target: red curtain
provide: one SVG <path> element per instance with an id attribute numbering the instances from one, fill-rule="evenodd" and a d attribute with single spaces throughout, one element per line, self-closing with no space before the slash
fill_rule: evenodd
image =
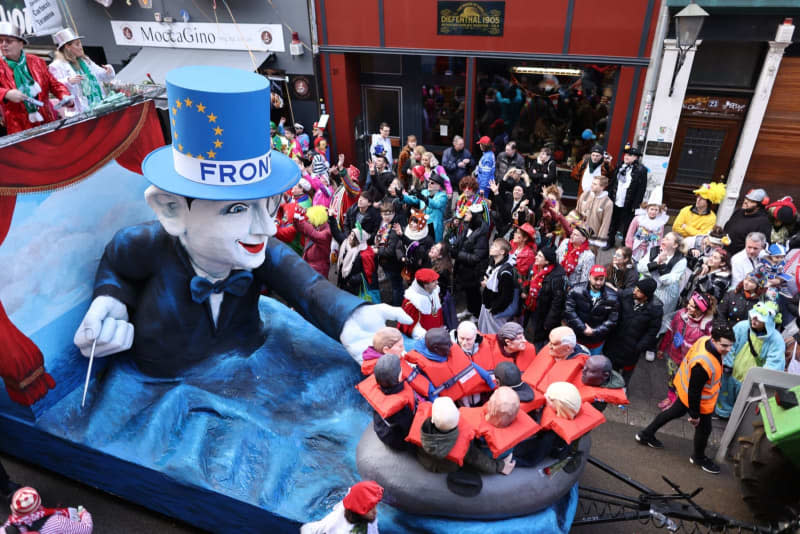
<path id="1" fill-rule="evenodd" d="M 92 120 L 84 122 L 0 149 L 0 195 L 56 189 L 78 181 L 96 171 L 112 159 L 120 157 L 122 166 L 140 173 L 141 160 L 148 152 L 164 144 L 163 137 L 152 101 L 148 101 Z"/>
<path id="2" fill-rule="evenodd" d="M 0 149 L 0 246 L 8 233 L 13 215 L 17 194 L 58 189 L 87 177 L 115 157 L 124 168 L 141 174 L 141 162 L 149 152 L 165 143 L 152 101 L 147 102 Z M 29 406 L 44 397 L 55 385 L 53 378 L 45 371 L 43 357 L 40 349 L 12 323 L 0 302 L 0 372 L 10 399 L 20 404 Z"/>

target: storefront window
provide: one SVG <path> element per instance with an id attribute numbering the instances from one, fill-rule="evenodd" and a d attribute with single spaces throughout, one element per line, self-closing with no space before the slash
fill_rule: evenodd
<path id="1" fill-rule="evenodd" d="M 430 148 L 449 146 L 454 135 L 463 135 L 465 104 L 464 95 L 466 63 L 465 58 L 455 58 L 443 56 L 422 56 L 421 61 L 421 107 L 423 116 L 421 143 Z"/>
<path id="2" fill-rule="evenodd" d="M 507 140 L 515 140 L 521 153 L 533 155 L 546 145 L 553 150 L 553 157 L 561 166 L 569 167 L 589 152 L 594 143 L 606 146 L 610 104 L 618 68 L 614 66 L 535 64 L 510 60 L 479 60 L 477 66 L 478 73 L 475 122 L 476 138 L 487 134 L 494 142 L 497 150 L 502 150 Z"/>

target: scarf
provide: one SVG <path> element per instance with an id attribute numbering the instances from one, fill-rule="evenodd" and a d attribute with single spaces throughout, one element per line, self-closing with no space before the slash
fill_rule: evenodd
<path id="1" fill-rule="evenodd" d="M 71 517 L 68 508 L 49 508 L 41 507 L 36 510 L 28 514 L 20 515 L 16 513 L 12 513 L 8 518 L 8 523 L 17 527 L 23 525 L 29 527 L 34 523 L 40 519 L 54 515 L 60 515 L 66 517 Z"/>
<path id="2" fill-rule="evenodd" d="M 594 172 L 603 162 L 602 158 L 599 162 L 595 163 L 594 163 L 590 157 L 588 160 L 588 168 L 590 172 L 591 173 L 595 173 Z"/>
<path id="3" fill-rule="evenodd" d="M 77 60 L 80 70 L 84 76 L 81 82 L 81 90 L 88 101 L 89 107 L 94 107 L 100 103 L 103 99 L 101 87 L 99 83 L 89 66 L 89 61 L 84 58 L 78 58 Z"/>
<path id="4" fill-rule="evenodd" d="M 422 230 L 416 231 L 413 230 L 410 225 L 406 226 L 404 233 L 407 238 L 413 241 L 419 241 L 427 237 L 429 231 L 427 223 Z"/>
<path id="5" fill-rule="evenodd" d="M 347 278 L 350 274 L 355 260 L 359 253 L 367 248 L 367 242 L 369 235 L 359 228 L 356 234 L 359 238 L 359 243 L 355 246 L 351 246 L 349 236 L 344 241 L 341 248 L 338 263 L 338 269 L 343 278 Z"/>
<path id="6" fill-rule="evenodd" d="M 567 245 L 567 251 L 561 263 L 562 266 L 568 276 L 572 274 L 577 266 L 580 255 L 589 248 L 589 243 L 587 240 L 579 246 L 575 247 L 573 243 L 570 240 Z"/>
<path id="7" fill-rule="evenodd" d="M 528 292 L 528 296 L 525 303 L 528 310 L 532 312 L 536 309 L 539 294 L 543 284 L 544 278 L 556 267 L 550 263 L 543 268 L 541 268 L 534 266 L 532 270 L 532 275 L 529 286 Z"/>
<path id="8" fill-rule="evenodd" d="M 23 49 L 18 60 L 15 61 L 9 58 L 5 58 L 13 73 L 15 83 L 17 87 L 22 93 L 28 97 L 34 98 L 41 93 L 41 88 L 32 76 L 26 62 L 26 55 Z M 44 119 L 39 112 L 37 107 L 33 104 L 25 101 L 24 104 L 29 116 L 30 122 L 43 122 Z"/>

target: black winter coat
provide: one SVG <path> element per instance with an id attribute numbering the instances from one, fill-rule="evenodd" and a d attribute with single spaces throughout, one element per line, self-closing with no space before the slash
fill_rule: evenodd
<path id="1" fill-rule="evenodd" d="M 537 159 L 530 160 L 531 162 L 528 167 L 528 173 L 532 182 L 535 195 L 539 195 L 542 187 L 545 187 L 556 183 L 557 179 L 557 163 L 551 158 L 545 164 L 540 164 Z"/>
<path id="2" fill-rule="evenodd" d="M 499 314 L 506 310 L 513 301 L 516 286 L 515 279 L 516 275 L 514 267 L 507 262 L 507 257 L 502 260 L 503 265 L 499 267 L 498 278 L 498 289 L 496 292 L 484 287 L 482 293 L 482 304 L 494 315 Z"/>
<path id="3" fill-rule="evenodd" d="M 369 242 L 372 243 L 376 232 L 380 226 L 381 220 L 380 210 L 370 205 L 367 209 L 362 220 L 361 225 L 362 229 L 370 235 Z M 342 229 L 347 237 L 356 226 L 358 207 L 356 203 L 347 210 L 345 215 L 343 228 Z M 337 241 L 341 242 L 334 236 Z"/>
<path id="4" fill-rule="evenodd" d="M 456 241 L 454 256 L 456 260 L 454 272 L 456 283 L 463 287 L 472 287 L 479 286 L 489 262 L 489 226 L 485 222 L 468 236 L 466 226 L 462 227 Z"/>
<path id="5" fill-rule="evenodd" d="M 730 218 L 724 226 L 724 231 L 731 238 L 731 243 L 727 248 L 730 256 L 732 256 L 744 248 L 747 235 L 752 232 L 760 232 L 764 234 L 769 241 L 772 229 L 768 214 L 764 209 L 759 207 L 754 214 L 747 214 L 740 208 L 734 211 Z"/>
<path id="6" fill-rule="evenodd" d="M 404 266 L 408 266 L 413 275 L 419 268 L 426 268 L 430 267 L 431 263 L 428 253 L 435 241 L 430 231 L 426 237 L 418 241 L 418 245 L 412 248 L 411 246 L 414 241 L 409 238 L 404 234 L 397 240 L 397 244 L 395 250 L 397 260 Z"/>
<path id="7" fill-rule="evenodd" d="M 607 283 L 604 287 L 601 296 L 594 304 L 590 295 L 589 282 L 575 286 L 567 295 L 565 306 L 565 319 L 568 326 L 573 329 L 577 337 L 578 342 L 582 344 L 591 344 L 604 341 L 618 323 L 619 307 L 617 291 Z M 588 324 L 594 331 L 591 336 L 586 336 L 583 332 Z"/>
<path id="8" fill-rule="evenodd" d="M 386 271 L 396 272 L 402 269 L 401 259 L 397 257 L 397 247 L 401 237 L 390 227 L 387 236 L 387 240 L 385 244 L 379 245 L 376 254 L 379 265 Z M 392 223 L 398 222 L 398 218 L 396 215 Z"/>
<path id="9" fill-rule="evenodd" d="M 544 278 L 541 289 L 537 297 L 537 304 L 532 316 L 534 333 L 533 338 L 534 344 L 543 341 L 547 341 L 550 330 L 559 326 L 563 318 L 567 291 L 567 280 L 565 271 L 560 264 L 556 264 L 553 270 Z"/>
<path id="10" fill-rule="evenodd" d="M 617 326 L 609 336 L 604 346 L 604 354 L 610 358 L 617 369 L 624 366 L 635 365 L 640 355 L 647 350 L 656 350 L 658 333 L 661 325 L 663 314 L 663 305 L 657 297 L 653 296 L 642 310 L 634 310 L 635 301 L 633 297 L 633 288 L 629 288 L 619 292 L 619 320 Z"/>
<path id="11" fill-rule="evenodd" d="M 641 206 L 647 185 L 647 169 L 638 162 L 633 163 L 631 174 L 631 183 L 627 190 L 623 209 L 627 211 L 633 211 Z M 620 164 L 615 168 L 609 181 L 608 193 L 609 197 L 614 203 L 616 209 L 616 195 L 618 184 L 618 174 L 624 164 Z"/>
<path id="12" fill-rule="evenodd" d="M 759 302 L 761 296 L 755 295 L 749 299 L 746 298 L 742 289 L 739 287 L 734 291 L 730 291 L 726 293 L 715 314 L 714 320 L 716 324 L 726 325 L 732 328 L 734 325 L 742 320 L 747 319 L 749 310 Z"/>

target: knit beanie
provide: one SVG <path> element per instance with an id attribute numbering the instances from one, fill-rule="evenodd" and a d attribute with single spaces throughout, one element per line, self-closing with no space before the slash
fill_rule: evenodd
<path id="1" fill-rule="evenodd" d="M 657 282 L 653 279 L 649 277 L 646 277 L 636 282 L 636 287 L 650 300 L 657 288 Z"/>
<path id="2" fill-rule="evenodd" d="M 540 250 L 544 257 L 550 265 L 554 265 L 558 263 L 557 258 L 556 250 L 552 247 L 544 247 L 540 249 Z"/>

